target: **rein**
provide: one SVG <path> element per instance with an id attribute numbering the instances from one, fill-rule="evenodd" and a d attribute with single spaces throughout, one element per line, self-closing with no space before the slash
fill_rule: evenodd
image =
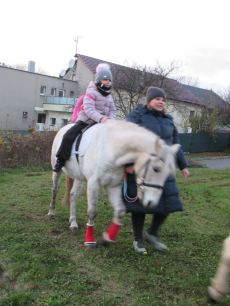
<path id="1" fill-rule="evenodd" d="M 137 196 L 133 198 L 130 198 L 127 193 L 127 173 L 125 170 L 124 177 L 124 184 L 123 188 L 124 192 L 124 197 L 127 202 L 132 203 L 136 201 L 137 200 Z"/>

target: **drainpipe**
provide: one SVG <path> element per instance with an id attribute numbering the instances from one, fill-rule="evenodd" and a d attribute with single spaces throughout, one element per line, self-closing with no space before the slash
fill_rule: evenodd
<path id="1" fill-rule="evenodd" d="M 8 137 L 8 120 L 9 114 L 7 114 L 6 127 L 6 133 Z"/>

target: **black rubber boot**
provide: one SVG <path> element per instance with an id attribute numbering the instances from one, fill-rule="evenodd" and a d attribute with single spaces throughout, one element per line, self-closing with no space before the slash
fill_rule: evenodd
<path id="1" fill-rule="evenodd" d="M 62 168 L 65 164 L 65 160 L 59 157 L 58 156 L 56 163 L 54 167 L 53 172 L 60 172 Z"/>

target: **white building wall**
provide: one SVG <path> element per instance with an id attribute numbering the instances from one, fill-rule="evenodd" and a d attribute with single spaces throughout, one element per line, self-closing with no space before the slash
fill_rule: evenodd
<path id="1" fill-rule="evenodd" d="M 73 79 L 73 75 L 75 75 L 75 80 L 78 82 L 80 95 L 82 95 L 86 93 L 86 90 L 90 82 L 91 81 L 95 80 L 95 77 L 93 72 L 83 63 L 81 59 L 78 59 L 76 65 L 67 72 L 63 79 L 71 80 Z"/>
<path id="2" fill-rule="evenodd" d="M 188 103 L 177 101 L 171 100 L 167 100 L 166 103 L 166 108 L 169 114 L 173 117 L 174 123 L 177 128 L 179 133 L 185 133 L 185 126 L 189 126 L 189 122 L 190 112 L 193 111 L 196 113 L 202 111 L 202 109 L 199 105 L 191 104 L 193 103 Z"/>
<path id="3" fill-rule="evenodd" d="M 68 123 L 72 123 L 72 111 L 71 113 L 55 111 L 47 111 L 47 115 L 46 119 L 45 128 L 47 130 L 55 130 L 55 131 L 59 130 L 62 126 L 62 119 L 67 119 L 68 121 Z M 51 118 L 55 118 L 56 120 L 56 122 L 54 126 L 51 125 Z"/>
<path id="4" fill-rule="evenodd" d="M 56 97 L 59 93 L 59 89 L 65 90 L 65 96 L 70 97 L 70 91 L 74 91 L 74 96 L 79 96 L 78 91 L 79 86 L 76 81 L 66 80 L 56 77 L 49 76 L 20 70 L 7 67 L 0 66 L 0 128 L 10 130 L 28 130 L 29 127 L 35 127 L 38 118 L 38 114 L 35 110 L 35 107 L 43 107 L 43 103 L 46 103 L 47 96 L 51 96 L 51 88 L 56 88 Z M 40 94 L 41 86 L 46 86 L 46 91 L 44 96 Z M 23 118 L 23 112 L 27 112 L 27 118 Z"/>

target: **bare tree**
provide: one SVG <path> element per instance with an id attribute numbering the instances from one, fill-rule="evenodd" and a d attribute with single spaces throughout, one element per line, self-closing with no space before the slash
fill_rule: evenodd
<path id="1" fill-rule="evenodd" d="M 222 129 L 227 127 L 230 128 L 230 104 L 225 101 L 212 91 L 208 91 L 210 92 L 205 93 L 201 101 L 205 104 L 200 107 L 200 111 L 195 113 L 192 118 L 184 118 L 183 127 L 184 131 L 186 131 L 188 127 L 192 128 L 193 133 L 215 133 L 217 130 Z"/>
<path id="2" fill-rule="evenodd" d="M 230 128 L 230 103 L 228 102 L 227 102 L 220 104 L 218 107 L 218 123 L 222 126 Z"/>
<path id="3" fill-rule="evenodd" d="M 198 78 L 196 78 L 189 76 L 179 76 L 177 79 L 178 82 L 185 85 L 188 85 L 196 87 L 199 86 L 199 82 Z"/>
<path id="4" fill-rule="evenodd" d="M 195 113 L 193 117 L 190 120 L 189 126 L 192 128 L 192 132 L 195 133 L 210 133 L 214 134 L 216 131 L 218 127 L 219 110 L 217 109 L 208 109 L 206 106 L 202 107 L 202 112 L 198 113 Z"/>
<path id="5" fill-rule="evenodd" d="M 39 66 L 36 66 L 35 64 L 35 72 L 38 73 L 48 75 L 48 72 L 43 68 Z"/>
<path id="6" fill-rule="evenodd" d="M 145 98 L 147 89 L 149 86 L 153 86 L 161 88 L 165 90 L 167 96 L 173 99 L 177 99 L 178 95 L 177 94 L 178 89 L 176 85 L 177 81 L 173 79 L 170 79 L 170 77 L 175 77 L 178 72 L 180 65 L 176 62 L 172 62 L 168 65 L 161 65 L 158 61 L 155 66 L 156 67 L 141 66 L 135 63 L 131 65 L 127 66 L 121 66 L 117 65 L 112 67 L 113 77 L 113 96 L 117 111 L 118 111 L 118 117 L 123 118 L 127 116 L 129 112 L 136 108 L 138 104 L 143 103 Z"/>
<path id="7" fill-rule="evenodd" d="M 26 72 L 27 68 L 27 64 L 23 63 L 16 63 L 11 65 L 10 66 L 10 67 L 21 70 L 25 70 Z"/>
<path id="8" fill-rule="evenodd" d="M 219 116 L 218 121 L 220 125 L 230 128 L 230 85 L 229 88 L 224 92 L 219 92 L 218 94 L 222 99 L 222 101 L 218 101 L 218 103 L 216 103 L 216 108 L 218 108 Z"/>
<path id="9" fill-rule="evenodd" d="M 26 71 L 28 70 L 28 65 L 24 63 L 16 63 L 11 65 L 10 66 L 10 67 Z M 35 65 L 35 72 L 38 73 L 48 75 L 48 72 L 44 69 L 42 67 L 38 66 Z"/>
<path id="10" fill-rule="evenodd" d="M 209 104 L 208 103 L 207 108 L 212 110 L 213 113 L 215 111 L 217 119 L 217 122 L 220 128 L 230 128 L 230 86 L 227 91 L 223 94 L 216 95 L 214 92 L 211 92 L 211 94 L 208 100 Z"/>
<path id="11" fill-rule="evenodd" d="M 226 91 L 219 94 L 227 103 L 230 103 L 230 85 L 229 87 Z"/>

